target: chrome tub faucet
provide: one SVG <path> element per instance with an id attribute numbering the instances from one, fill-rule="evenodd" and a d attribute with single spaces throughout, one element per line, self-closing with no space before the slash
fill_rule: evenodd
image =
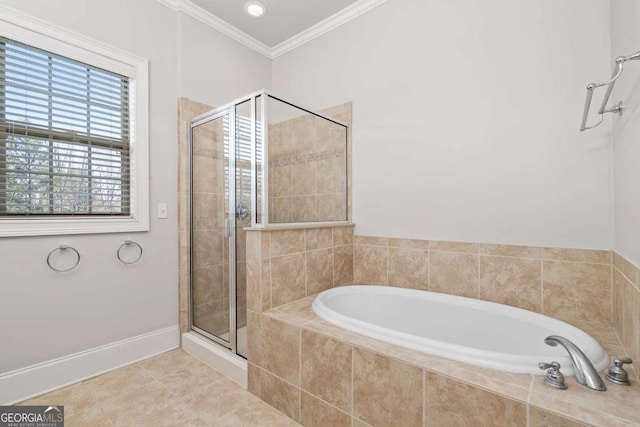
<path id="1" fill-rule="evenodd" d="M 569 340 L 563 337 L 555 335 L 545 338 L 545 343 L 551 346 L 556 346 L 559 344 L 567 350 L 571 359 L 574 369 L 577 382 L 592 389 L 600 391 L 605 391 L 606 387 L 594 366 L 584 353 L 573 343 Z"/>

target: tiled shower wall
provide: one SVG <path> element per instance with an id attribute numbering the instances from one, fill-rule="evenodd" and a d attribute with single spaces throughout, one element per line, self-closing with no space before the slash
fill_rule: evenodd
<path id="1" fill-rule="evenodd" d="M 349 149 L 345 141 L 344 128 L 332 122 L 310 114 L 269 125 L 269 222 L 305 222 L 347 220 L 347 161 Z M 351 126 L 351 103 L 346 103 L 320 112 Z"/>

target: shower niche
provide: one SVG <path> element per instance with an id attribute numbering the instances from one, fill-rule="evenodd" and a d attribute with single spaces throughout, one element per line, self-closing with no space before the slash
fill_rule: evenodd
<path id="1" fill-rule="evenodd" d="M 259 91 L 193 118 L 189 123 L 189 195 L 190 272 L 189 276 L 190 296 L 189 319 L 190 329 L 242 357 L 247 358 L 246 307 L 246 251 L 245 230 L 252 227 L 266 228 L 313 227 L 349 222 L 348 183 L 348 126 L 328 116 L 304 109 L 264 91 Z"/>

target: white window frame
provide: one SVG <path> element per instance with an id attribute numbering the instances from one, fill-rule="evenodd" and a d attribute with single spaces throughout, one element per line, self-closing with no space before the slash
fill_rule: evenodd
<path id="1" fill-rule="evenodd" d="M 149 84 L 147 59 L 116 48 L 7 7 L 0 7 L 0 35 L 7 38 L 125 76 L 129 78 L 131 122 L 130 159 L 130 184 L 131 192 L 129 216 L 97 217 L 78 217 L 0 218 L 0 237 L 76 234 L 138 232 L 149 230 L 149 117 Z"/>

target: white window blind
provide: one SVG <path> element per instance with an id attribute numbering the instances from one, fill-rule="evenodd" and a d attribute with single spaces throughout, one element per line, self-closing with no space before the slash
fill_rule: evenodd
<path id="1" fill-rule="evenodd" d="M 130 211 L 130 157 L 129 78 L 118 74 L 5 38 L 0 37 L 0 217 L 95 215 L 127 216 Z"/>

